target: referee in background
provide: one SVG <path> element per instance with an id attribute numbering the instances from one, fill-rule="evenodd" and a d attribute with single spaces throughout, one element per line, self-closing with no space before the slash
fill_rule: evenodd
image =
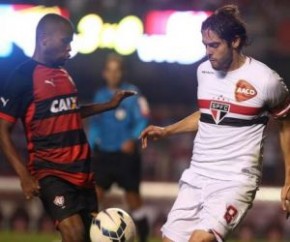
<path id="1" fill-rule="evenodd" d="M 136 225 L 140 242 L 146 242 L 149 234 L 149 226 L 139 189 L 141 178 L 141 155 L 137 144 L 140 133 L 148 125 L 149 108 L 146 99 L 140 95 L 140 92 L 136 86 L 126 83 L 122 81 L 123 73 L 123 61 L 121 57 L 115 54 L 111 54 L 106 58 L 103 73 L 103 77 L 106 85 L 95 93 L 94 101 L 101 103 L 109 101 L 117 90 L 122 89 L 135 91 L 139 94 L 124 100 L 117 109 L 96 116 L 91 119 L 89 130 L 89 141 L 95 153 L 95 158 L 93 164 L 93 169 L 95 172 L 96 186 L 99 202 L 102 203 L 106 191 L 110 189 L 111 185 L 115 183 L 125 190 L 125 197 L 132 216 Z"/>

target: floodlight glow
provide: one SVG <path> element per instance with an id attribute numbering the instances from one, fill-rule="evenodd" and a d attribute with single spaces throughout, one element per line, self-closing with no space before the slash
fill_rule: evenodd
<path id="1" fill-rule="evenodd" d="M 145 18 L 144 25 L 138 17 L 134 16 L 126 16 L 117 23 L 105 23 L 100 16 L 93 14 L 89 14 L 85 16 L 76 24 L 77 32 L 73 37 L 71 57 L 78 53 L 85 54 L 90 54 L 101 48 L 112 49 L 122 55 L 130 55 L 136 51 L 141 60 L 147 62 L 153 61 L 186 64 L 194 63 L 203 57 L 205 53 L 201 37 L 200 30 L 201 24 L 209 14 L 208 12 L 194 11 L 188 11 L 180 12 L 172 10 L 165 11 L 150 11 Z M 66 11 L 58 7 L 50 7 L 27 5 L 0 4 L 0 22 L 5 24 L 0 25 L 0 58 L 10 56 L 13 50 L 13 44 L 22 49 L 25 55 L 32 56 L 35 46 L 35 30 L 38 22 L 46 13 L 56 13 L 67 17 Z"/>
<path id="2" fill-rule="evenodd" d="M 117 27 L 116 37 L 115 50 L 119 53 L 123 55 L 129 55 L 136 51 L 139 42 L 143 35 L 143 24 L 140 19 L 134 16 L 127 16 L 120 22 L 118 28 Z"/>
<path id="3" fill-rule="evenodd" d="M 124 18 L 118 23 L 103 23 L 101 17 L 95 14 L 90 14 L 83 17 L 80 21 L 77 26 L 79 33 L 75 40 L 78 51 L 83 54 L 88 54 L 94 52 L 98 48 L 104 48 L 115 49 L 119 54 L 126 55 L 132 54 L 136 49 L 140 39 L 143 34 L 143 26 L 142 21 L 138 18 L 134 16 L 128 16 Z"/>
<path id="4" fill-rule="evenodd" d="M 37 24 L 42 17 L 48 13 L 54 13 L 63 15 L 63 11 L 58 7 L 50 7 L 27 5 L 10 5 L 6 4 L 4 5 L 0 5 L 0 23 L 6 23 L 1 26 L 0 51 L 0 57 L 6 57 L 12 53 L 13 43 L 23 50 L 24 54 L 28 56 L 32 56 L 34 50 L 35 44 L 35 31 Z"/>
<path id="5" fill-rule="evenodd" d="M 10 36 L 9 35 L 11 30 L 9 25 L 7 24 L 11 15 L 12 12 L 13 14 L 13 10 L 10 5 L 0 5 L 0 22 L 2 23 L 6 23 L 6 24 L 2 24 L 1 28 L 0 47 L 0 58 L 3 57 L 7 57 L 12 54 L 13 48 L 13 44 L 10 40 Z"/>
<path id="6" fill-rule="evenodd" d="M 170 16 L 167 15 L 166 30 L 164 35 L 155 35 L 152 32 L 144 38 L 138 48 L 138 54 L 141 60 L 146 61 L 154 61 L 159 62 L 163 61 L 170 62 L 176 62 L 182 64 L 191 64 L 201 59 L 205 53 L 200 32 L 200 28 L 202 23 L 208 15 L 204 12 L 195 12 L 190 11 L 186 12 L 172 12 Z M 154 18 L 158 17 L 155 11 Z M 158 29 L 158 33 L 163 30 Z M 148 22 L 154 22 L 152 19 Z M 152 29 L 149 25 L 148 29 Z M 161 20 L 164 21 L 164 16 Z"/>
<path id="7" fill-rule="evenodd" d="M 82 18 L 78 24 L 77 27 L 79 34 L 75 36 L 72 46 L 76 46 L 77 51 L 78 51 L 83 54 L 88 54 L 93 52 L 99 47 L 101 39 L 100 39 L 103 23 L 102 19 L 97 15 L 93 14 L 89 14 Z"/>

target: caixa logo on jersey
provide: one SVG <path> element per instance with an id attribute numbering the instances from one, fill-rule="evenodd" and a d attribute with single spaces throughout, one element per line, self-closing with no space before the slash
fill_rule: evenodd
<path id="1" fill-rule="evenodd" d="M 50 110 L 52 113 L 56 113 L 68 111 L 75 110 L 79 108 L 78 105 L 77 97 L 67 97 L 65 98 L 61 98 L 53 100 L 51 105 Z"/>
<path id="2" fill-rule="evenodd" d="M 218 101 L 212 101 L 210 107 L 210 111 L 211 109 L 212 116 L 216 124 L 220 123 L 224 118 L 229 111 L 230 107 L 230 104 Z"/>

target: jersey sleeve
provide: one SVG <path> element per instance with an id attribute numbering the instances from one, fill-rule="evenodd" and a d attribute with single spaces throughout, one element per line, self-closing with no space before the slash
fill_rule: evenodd
<path id="1" fill-rule="evenodd" d="M 28 106 L 32 100 L 32 80 L 31 80 L 20 72 L 16 71 L 8 80 L 4 86 L 1 91 L 0 104 L 0 118 L 13 123 L 19 118 L 24 118 Z"/>
<path id="2" fill-rule="evenodd" d="M 273 71 L 270 75 L 269 85 L 268 85 L 266 93 L 267 105 L 270 112 L 273 116 L 275 118 L 282 118 L 288 115 L 288 114 L 290 110 L 290 102 L 289 91 L 286 85 L 283 80 L 277 73 Z"/>

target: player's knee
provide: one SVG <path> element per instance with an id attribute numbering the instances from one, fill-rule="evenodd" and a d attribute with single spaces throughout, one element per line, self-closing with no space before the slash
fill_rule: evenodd
<path id="1" fill-rule="evenodd" d="M 216 242 L 216 240 L 214 235 L 208 232 L 200 230 L 197 230 L 193 232 L 190 238 L 189 242 Z"/>
<path id="2" fill-rule="evenodd" d="M 75 226 L 63 225 L 65 226 L 61 226 L 61 228 L 59 228 L 63 241 L 64 242 L 85 242 L 85 231 L 83 227 L 84 226 Z"/>

